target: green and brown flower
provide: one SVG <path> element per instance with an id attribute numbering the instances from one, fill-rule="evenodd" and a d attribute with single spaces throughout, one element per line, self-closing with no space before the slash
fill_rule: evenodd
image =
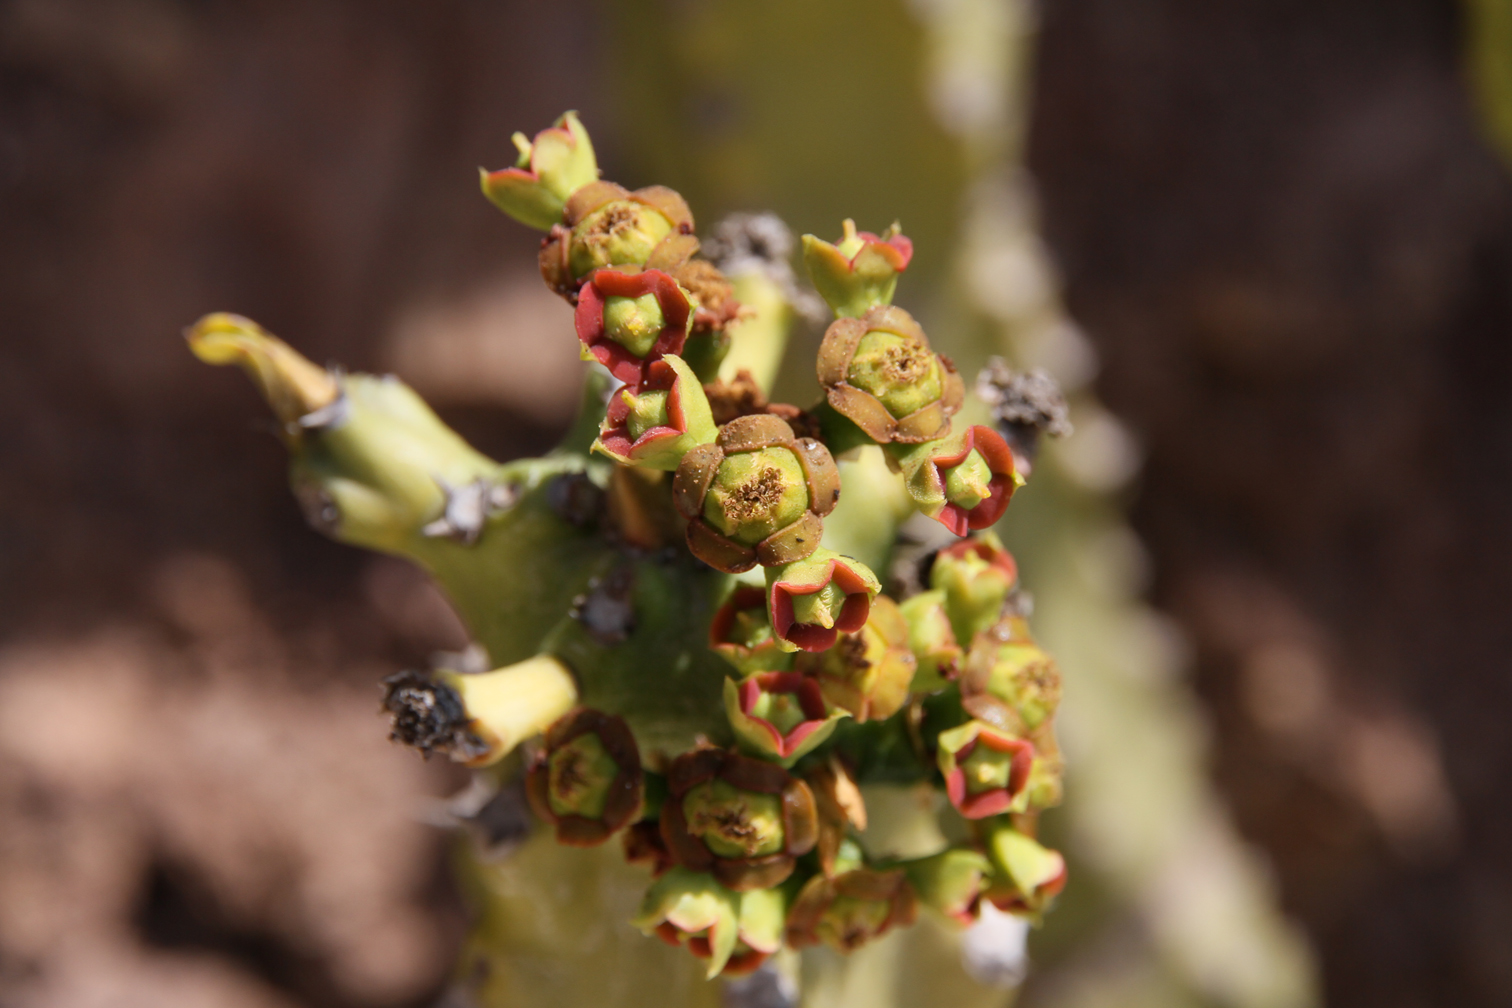
<path id="1" fill-rule="evenodd" d="M 583 283 L 595 270 L 618 266 L 632 272 L 645 268 L 675 273 L 698 249 L 698 240 L 693 235 L 693 217 L 682 196 L 667 187 L 653 186 L 631 192 L 611 182 L 596 181 L 578 188 L 564 204 L 562 222 L 552 226 L 539 252 L 539 267 L 547 285 L 574 304 Z"/>
<path id="2" fill-rule="evenodd" d="M 908 926 L 916 916 L 916 897 L 905 873 L 900 869 L 882 871 L 860 868 L 829 878 L 821 874 L 809 880 L 798 894 L 789 913 L 787 925 L 787 942 L 796 949 L 823 942 L 839 952 L 850 952 L 879 937 L 895 926 Z"/>
<path id="3" fill-rule="evenodd" d="M 972 715 L 1005 731 L 1026 735 L 1046 723 L 1053 715 L 1061 699 L 1062 676 L 1054 659 L 1034 643 L 1022 618 L 1014 617 L 975 638 L 960 683 L 962 704 Z"/>
<path id="4" fill-rule="evenodd" d="M 592 846 L 603 842 L 640 815 L 644 790 L 643 775 L 635 738 L 622 718 L 587 708 L 578 708 L 550 726 L 525 778 L 527 798 L 538 817 L 554 825 L 558 842 L 573 846 Z"/>
<path id="5" fill-rule="evenodd" d="M 710 871 L 721 884 L 741 892 L 778 885 L 792 873 L 796 857 L 813 849 L 817 838 L 817 814 L 813 796 L 806 784 L 776 765 L 719 749 L 705 748 L 680 755 L 667 770 L 668 796 L 662 805 L 661 831 L 669 852 L 680 865 L 696 871 Z"/>
<path id="6" fill-rule="evenodd" d="M 902 308 L 887 306 L 872 308 L 859 318 L 840 318 L 825 333 L 817 359 L 817 378 L 824 388 L 829 405 L 877 443 L 917 444 L 943 436 L 949 431 L 950 418 L 962 407 L 965 386 L 951 361 L 933 352 L 921 326 Z"/>
<path id="7" fill-rule="evenodd" d="M 788 424 L 776 416 L 762 414 L 740 417 L 721 427 L 714 443 L 696 447 L 685 455 L 674 478 L 673 499 L 678 512 L 688 519 L 687 542 L 694 555 L 718 570 L 736 574 L 756 566 L 792 563 L 809 556 L 818 548 L 823 528 L 822 517 L 833 509 L 841 491 L 838 469 L 824 444 L 809 438 L 796 438 Z"/>

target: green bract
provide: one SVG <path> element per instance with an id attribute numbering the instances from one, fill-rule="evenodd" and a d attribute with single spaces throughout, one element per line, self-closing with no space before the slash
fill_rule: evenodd
<path id="1" fill-rule="evenodd" d="M 512 135 L 520 156 L 514 167 L 493 172 L 480 169 L 482 191 L 495 205 L 521 223 L 545 231 L 561 221 L 565 203 L 578 189 L 598 179 L 598 171 L 594 152 L 588 135 L 574 112 L 568 111 L 552 127 L 542 131 L 530 142 L 519 132 Z"/>
<path id="2" fill-rule="evenodd" d="M 1062 855 L 1041 845 L 1003 820 L 995 820 L 986 830 L 986 848 L 994 871 L 985 895 L 1000 909 L 1036 919 L 1065 885 L 1066 867 Z"/>
<path id="3" fill-rule="evenodd" d="M 866 232 L 857 233 L 853 220 L 843 221 L 843 236 L 838 245 L 823 241 L 812 235 L 803 235 L 804 261 L 814 286 L 840 317 L 858 317 L 873 307 L 886 305 L 891 302 L 899 274 L 906 269 L 913 252 L 912 242 L 900 233 L 899 225 L 895 223 L 881 236 Z"/>

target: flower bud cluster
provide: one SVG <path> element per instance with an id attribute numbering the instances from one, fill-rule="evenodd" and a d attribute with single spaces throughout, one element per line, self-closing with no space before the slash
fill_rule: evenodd
<path id="1" fill-rule="evenodd" d="M 907 311 L 889 304 L 897 276 L 912 255 L 912 245 L 894 230 L 886 240 L 867 234 L 857 236 L 847 220 L 846 237 L 838 247 L 805 237 L 805 255 L 814 283 L 823 292 L 841 289 L 840 279 L 850 278 L 849 294 L 826 295 L 839 317 L 826 331 L 817 358 L 816 375 L 825 392 L 833 442 L 846 447 L 867 443 L 882 445 L 918 509 L 960 537 L 997 523 L 1019 483 L 1013 452 L 998 432 L 981 424 L 955 429 L 952 420 L 966 397 L 963 381 L 950 359 L 933 351 L 922 327 Z M 862 284 L 859 266 L 849 274 L 837 266 L 843 250 L 854 247 L 855 263 L 895 264 L 886 284 Z"/>
<path id="2" fill-rule="evenodd" d="M 961 423 L 967 393 L 959 372 L 892 296 L 914 250 L 896 224 L 879 236 L 846 223 L 836 244 L 805 235 L 802 251 L 812 282 L 836 314 L 816 354 L 822 400 L 808 410 L 769 401 L 752 373 L 776 374 L 785 324 L 771 320 L 777 286 L 741 286 L 742 309 L 727 278 L 700 251 L 684 199 L 661 185 L 630 191 L 600 178 L 589 134 L 570 111 L 531 140 L 516 134 L 517 163 L 482 177 L 484 194 L 510 217 L 544 232 L 538 263 L 545 282 L 571 305 L 582 358 L 594 362 L 583 421 L 552 456 L 500 466 L 471 451 L 397 381 L 326 372 L 242 318 L 210 315 L 188 334 L 201 359 L 245 367 L 281 420 L 299 484 L 317 491 L 324 529 L 349 541 L 413 558 L 438 575 L 495 661 L 390 677 L 385 700 L 400 741 L 500 775 L 517 746 L 529 809 L 558 843 L 579 848 L 616 842 L 652 876 L 634 925 L 705 960 L 708 977 L 749 973 L 781 949 L 823 944 L 844 953 L 912 922 L 921 908 L 962 925 L 974 920 L 983 902 L 1036 919 L 1066 882 L 1065 859 L 1035 839 L 1039 812 L 1060 802 L 1062 766 L 1054 730 L 1061 674 L 1028 633 L 1015 562 L 991 531 L 1021 481 L 1013 452 L 994 428 Z M 872 856 L 865 840 L 895 812 L 863 799 L 863 786 L 905 781 L 934 789 L 959 841 L 899 858 Z M 834 547 L 884 560 L 908 503 L 961 538 L 934 556 L 921 592 L 888 594 L 871 567 Z M 865 445 L 873 463 L 836 464 Z M 842 483 L 863 474 L 842 506 Z"/>

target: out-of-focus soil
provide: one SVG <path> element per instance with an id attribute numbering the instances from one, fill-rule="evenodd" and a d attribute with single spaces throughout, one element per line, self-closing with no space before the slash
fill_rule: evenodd
<path id="1" fill-rule="evenodd" d="M 325 541 L 306 527 L 283 482 L 284 456 L 245 377 L 194 362 L 180 331 L 212 309 L 246 313 L 317 359 L 369 370 L 428 360 L 420 387 L 477 444 L 501 458 L 539 450 L 553 442 L 573 395 L 559 362 L 529 354 L 540 325 L 570 325 L 549 295 L 531 301 L 510 269 L 533 272 L 534 239 L 478 196 L 475 169 L 514 161 L 510 130 L 546 126 L 566 102 L 589 106 L 596 82 L 569 58 L 590 43 L 592 24 L 579 4 L 354 1 L 283 5 L 159 0 L 10 0 L 0 4 L 0 648 L 0 1004 L 14 1008 L 420 1005 L 432 1002 L 452 965 L 464 915 L 445 872 L 446 834 L 425 822 L 460 775 L 386 742 L 377 680 L 463 639 L 454 615 L 415 572 Z M 525 386 L 512 413 L 495 392 Z"/>
<path id="2" fill-rule="evenodd" d="M 1512 733 L 1508 731 L 1512 618 L 1512 185 L 1480 135 L 1464 86 L 1456 5 L 1423 0 L 1211 3 L 1198 0 L 1059 0 L 1044 5 L 1031 161 L 1042 192 L 1046 233 L 1067 278 L 1069 306 L 1103 352 L 1100 392 L 1142 439 L 1148 459 L 1133 515 L 1156 563 L 1157 597 L 1196 641 L 1198 686 L 1217 717 L 1217 773 L 1245 828 L 1274 858 L 1287 905 L 1316 939 L 1331 1008 L 1512 1004 Z"/>

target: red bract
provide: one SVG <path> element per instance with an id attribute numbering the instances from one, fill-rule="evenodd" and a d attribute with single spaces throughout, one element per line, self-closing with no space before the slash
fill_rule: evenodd
<path id="1" fill-rule="evenodd" d="M 648 365 L 666 355 L 680 353 L 687 338 L 692 307 L 687 297 L 667 273 L 652 268 L 631 274 L 606 269 L 595 272 L 581 288 L 575 314 L 575 324 L 577 335 L 592 355 L 623 383 L 639 387 L 645 380 Z M 639 357 L 606 335 L 604 316 L 605 301 L 610 297 L 637 298 L 649 293 L 654 294 L 664 317 L 664 328 L 645 358 Z"/>
<path id="2" fill-rule="evenodd" d="M 726 600 L 715 613 L 711 621 L 709 639 L 710 647 L 743 673 L 762 671 L 786 671 L 792 664 L 791 656 L 781 650 L 771 633 L 766 610 L 766 593 L 759 588 L 746 585 L 737 585 Z M 752 624 L 759 627 L 752 633 Z"/>
<path id="3" fill-rule="evenodd" d="M 779 568 L 769 568 L 768 604 L 774 635 L 805 651 L 817 652 L 826 650 L 835 644 L 840 632 L 855 633 L 866 624 L 872 601 L 879 589 L 878 582 L 868 569 L 850 558 L 834 554 L 820 557 L 817 550 L 813 557 Z M 845 593 L 845 599 L 831 627 L 797 622 L 794 615 L 794 597 L 818 593 L 831 583 Z"/>
<path id="4" fill-rule="evenodd" d="M 891 234 L 886 238 L 867 231 L 859 231 L 856 236 L 864 243 L 849 259 L 848 264 L 854 271 L 857 260 L 869 250 L 875 254 L 879 255 L 897 272 L 903 272 L 912 260 L 913 246 L 911 239 L 900 233 Z"/>
<path id="5" fill-rule="evenodd" d="M 958 536 L 966 536 L 970 531 L 988 528 L 1001 518 L 1017 486 L 1012 452 L 1002 437 L 990 427 L 975 424 L 958 438 L 948 438 L 940 442 L 940 454 L 930 454 L 911 478 L 909 483 L 926 487 L 926 492 L 945 502 L 939 511 L 930 515 Z M 964 460 L 974 448 L 990 468 L 992 477 L 989 483 L 990 495 L 974 507 L 967 509 L 945 498 L 944 473 Z"/>
<path id="6" fill-rule="evenodd" d="M 1000 732 L 981 722 L 971 722 L 940 734 L 938 757 L 949 800 L 966 819 L 979 819 L 1006 812 L 1028 784 L 1035 749 L 1029 741 Z M 975 790 L 971 788 L 964 765 L 979 745 L 1010 757 L 1011 765 L 1006 786 Z"/>
<path id="7" fill-rule="evenodd" d="M 827 708 L 818 684 L 814 679 L 798 673 L 767 672 L 751 675 L 738 685 L 739 711 L 756 727 L 769 737 L 771 753 L 781 759 L 785 759 L 795 753 L 815 733 L 830 723 Z M 780 693 L 792 694 L 796 699 L 805 719 L 786 733 L 781 732 L 775 725 L 752 712 L 763 692 L 771 694 Z"/>
<path id="8" fill-rule="evenodd" d="M 714 440 L 716 432 L 707 400 L 691 368 L 676 355 L 668 355 L 647 365 L 644 380 L 638 387 L 628 386 L 611 395 L 598 438 L 592 448 L 622 464 L 669 471 L 675 470 L 686 453 L 699 444 Z M 649 393 L 667 393 L 653 424 L 634 435 L 636 410 L 642 406 Z"/>

